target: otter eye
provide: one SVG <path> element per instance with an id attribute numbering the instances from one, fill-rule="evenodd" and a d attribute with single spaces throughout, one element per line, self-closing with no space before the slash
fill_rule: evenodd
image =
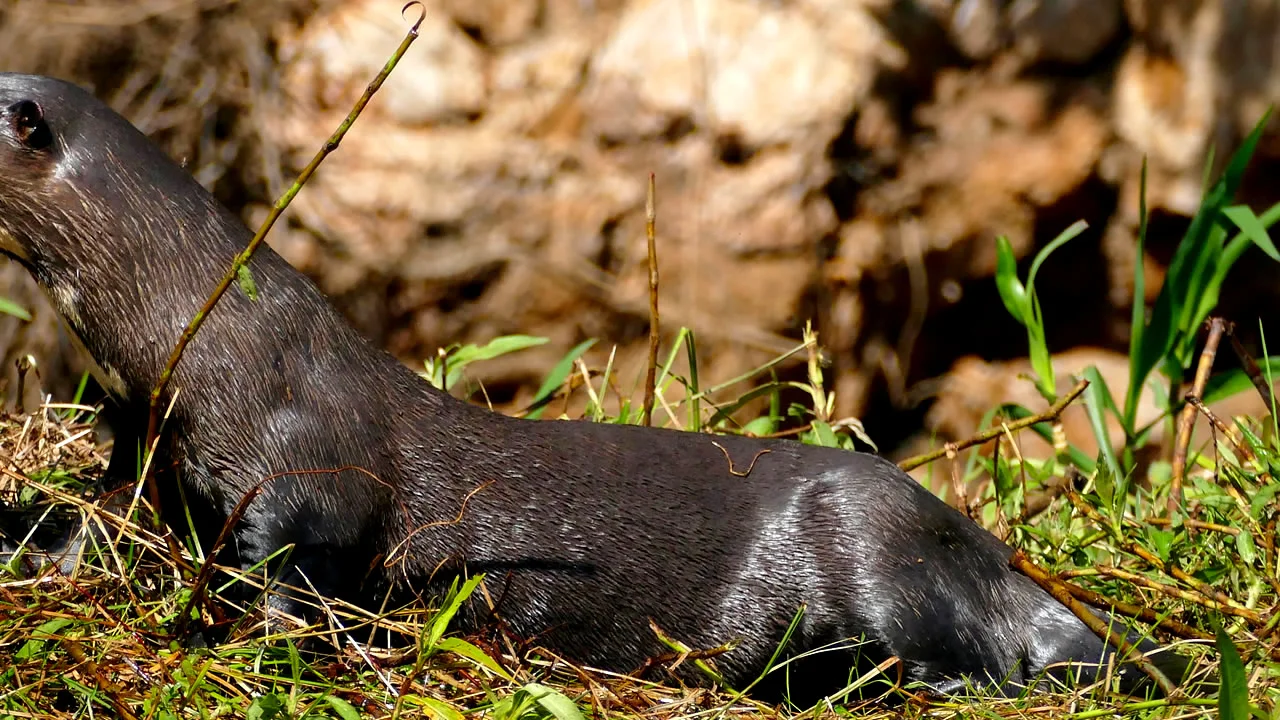
<path id="1" fill-rule="evenodd" d="M 11 126 L 16 137 L 27 147 L 38 150 L 46 148 L 52 143 L 53 137 L 46 122 L 42 108 L 37 102 L 25 100 L 8 107 L 8 121 Z"/>

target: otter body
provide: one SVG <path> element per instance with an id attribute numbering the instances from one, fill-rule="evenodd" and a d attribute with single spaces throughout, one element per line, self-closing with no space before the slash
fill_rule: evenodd
<path id="1" fill-rule="evenodd" d="M 192 507 L 202 511 L 206 544 L 246 491 L 271 476 L 234 531 L 235 560 L 247 568 L 289 543 L 297 543 L 281 581 L 368 603 L 387 588 L 439 593 L 458 572 L 486 572 L 489 594 L 507 628 L 580 663 L 626 673 L 663 651 L 648 622 L 694 648 L 711 648 L 739 638 L 742 645 L 715 660 L 729 683 L 741 688 L 761 673 L 800 606 L 806 607 L 788 654 L 846 641 L 842 649 L 820 654 L 790 684 L 796 693 L 838 691 L 855 671 L 895 654 L 903 660 L 906 676 L 946 692 L 971 681 L 1026 684 L 1054 662 L 1098 663 L 1111 653 L 1099 639 L 1033 582 L 1009 568 L 1010 548 L 935 497 L 889 462 L 867 454 L 772 441 L 573 421 L 526 421 L 494 414 L 438 391 L 354 330 L 305 277 L 264 244 L 249 265 L 259 293 L 253 301 L 234 285 L 188 347 L 168 390 L 178 393 L 163 437 L 157 471 L 171 510 L 178 482 Z M 109 473 L 117 482 L 136 478 L 136 443 L 147 427 L 147 397 L 184 326 L 253 233 L 129 123 L 82 89 L 50 78 L 0 73 L 0 247 L 34 275 L 100 367 L 104 385 L 116 400 L 116 448 Z M 272 601 L 296 611 L 296 598 L 277 593 Z"/>

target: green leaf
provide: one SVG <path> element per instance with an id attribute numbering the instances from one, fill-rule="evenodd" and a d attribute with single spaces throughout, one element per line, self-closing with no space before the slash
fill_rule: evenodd
<path id="1" fill-rule="evenodd" d="M 776 432 L 776 423 L 773 417 L 767 416 L 762 416 L 750 421 L 744 425 L 742 429 L 745 434 L 756 436 L 760 436 L 769 435 Z"/>
<path id="2" fill-rule="evenodd" d="M 259 696 L 252 701 L 246 713 L 247 720 L 270 720 L 283 714 L 285 707 L 284 700 L 277 694 L 272 693 Z"/>
<path id="3" fill-rule="evenodd" d="M 1252 564 L 1256 558 L 1256 548 L 1251 533 L 1242 529 L 1236 537 L 1236 547 L 1242 561 L 1246 564 Z"/>
<path id="4" fill-rule="evenodd" d="M 1237 368 L 1214 375 L 1207 381 L 1202 399 L 1203 404 L 1210 405 L 1245 391 L 1254 391 L 1253 383 L 1246 372 L 1242 369 Z M 1260 359 L 1258 364 L 1264 377 L 1269 373 L 1280 373 L 1280 356 Z"/>
<path id="5" fill-rule="evenodd" d="M 1157 556 L 1164 562 L 1169 562 L 1175 535 L 1174 531 L 1151 528 L 1147 532 L 1147 538 L 1150 545 L 1156 552 Z"/>
<path id="6" fill-rule="evenodd" d="M 535 683 L 528 683 L 522 689 L 530 694 L 544 710 L 558 720 L 585 720 L 581 711 L 575 703 L 563 694 L 549 687 Z"/>
<path id="7" fill-rule="evenodd" d="M 1035 279 L 1041 266 L 1053 252 L 1083 232 L 1089 226 L 1083 221 L 1077 221 L 1061 233 L 1036 255 L 1031 267 L 1025 288 L 1018 280 L 1016 262 L 1011 245 L 1005 236 L 997 237 L 997 268 L 996 277 L 997 289 L 1006 308 L 1027 330 L 1030 360 L 1037 377 L 1036 386 L 1041 395 L 1051 402 L 1057 398 L 1051 357 L 1048 351 L 1042 315 L 1034 287 Z"/>
<path id="8" fill-rule="evenodd" d="M 1048 350 L 1038 298 L 1033 294 L 1031 298 L 1032 308 L 1032 321 L 1027 327 L 1028 342 L 1030 361 L 1035 374 L 1035 386 L 1037 390 L 1049 403 L 1056 402 L 1056 385 L 1051 356 Z"/>
<path id="9" fill-rule="evenodd" d="M 496 337 L 488 343 L 482 346 L 469 346 L 457 352 L 457 357 L 469 362 L 491 359 L 522 350 L 543 345 L 549 342 L 549 338 L 516 334 Z"/>
<path id="10" fill-rule="evenodd" d="M 1117 487 L 1118 474 L 1112 472 L 1108 463 L 1105 462 L 1100 453 L 1100 457 L 1096 464 L 1097 469 L 1093 480 L 1093 484 L 1099 497 L 1111 516 L 1113 524 L 1115 520 L 1114 510 L 1117 503 L 1117 495 L 1120 491 Z M 1123 494 L 1119 494 L 1122 499 Z"/>
<path id="11" fill-rule="evenodd" d="M 32 317 L 28 311 L 19 305 L 5 298 L 0 297 L 0 313 L 12 315 L 24 321 L 31 321 Z"/>
<path id="12" fill-rule="evenodd" d="M 463 720 L 463 714 L 450 705 L 440 700 L 426 696 L 417 696 L 415 699 L 420 702 L 429 712 L 442 720 Z"/>
<path id="13" fill-rule="evenodd" d="M 531 405 L 532 410 L 525 416 L 530 419 L 538 419 L 555 392 L 565 381 L 572 371 L 575 361 L 596 343 L 595 338 L 581 342 L 573 348 L 556 364 L 540 386 Z"/>
<path id="14" fill-rule="evenodd" d="M 251 301 L 255 301 L 259 298 L 256 283 L 247 265 L 241 265 L 237 271 L 237 282 L 240 288 Z"/>
<path id="15" fill-rule="evenodd" d="M 467 345 L 456 350 L 448 359 L 449 370 L 446 380 L 446 387 L 455 388 L 467 365 L 486 360 L 549 343 L 549 338 L 524 335 L 509 335 L 495 338 L 483 346 Z"/>
<path id="16" fill-rule="evenodd" d="M 466 658 L 511 682 L 515 679 L 491 657 L 475 645 L 459 638 L 444 638 L 437 643 L 436 647 L 439 651 L 452 653 Z"/>
<path id="17" fill-rule="evenodd" d="M 1248 206 L 1237 205 L 1222 209 L 1222 213 L 1238 227 L 1242 234 L 1274 260 L 1280 262 L 1280 255 L 1269 237 L 1267 230 L 1259 219 Z"/>
<path id="18" fill-rule="evenodd" d="M 356 708 L 346 701 L 334 696 L 327 696 L 325 700 L 343 720 L 361 720 L 361 715 Z"/>
<path id="19" fill-rule="evenodd" d="M 1220 665 L 1221 685 L 1219 689 L 1219 720 L 1248 720 L 1250 716 L 1247 679 L 1242 661 L 1233 643 L 1218 624 L 1214 622 L 1217 648 L 1220 655 Z"/>
<path id="20" fill-rule="evenodd" d="M 839 442 L 830 424 L 822 421 L 815 420 L 812 424 L 812 437 L 815 444 L 826 447 L 839 447 Z"/>
<path id="21" fill-rule="evenodd" d="M 1017 261 L 1014 255 L 1011 244 L 1005 235 L 996 238 L 997 248 L 997 259 L 996 278 L 997 290 L 1006 309 L 1012 317 L 1024 326 L 1029 325 L 1031 312 L 1027 292 L 1017 275 Z"/>
<path id="22" fill-rule="evenodd" d="M 463 604 L 483 579 L 483 574 L 476 574 L 465 581 L 461 588 L 458 588 L 456 577 L 452 584 L 444 605 L 436 614 L 432 622 L 427 639 L 427 647 L 429 651 L 437 648 L 449 624 Z"/>
<path id="23" fill-rule="evenodd" d="M 1250 515 L 1255 519 L 1261 518 L 1263 511 L 1270 509 L 1273 501 L 1280 489 L 1280 483 L 1272 482 L 1258 489 L 1250 499 Z"/>
<path id="24" fill-rule="evenodd" d="M 15 656 L 18 660 L 29 660 L 45 648 L 46 642 L 73 622 L 70 618 L 54 618 L 41 624 L 32 632 L 30 637 L 17 652 Z"/>

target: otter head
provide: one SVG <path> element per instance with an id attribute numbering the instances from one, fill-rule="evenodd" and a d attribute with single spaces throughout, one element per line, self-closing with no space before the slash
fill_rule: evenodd
<path id="1" fill-rule="evenodd" d="M 139 130 L 89 93 L 72 84 L 45 77 L 0 72 L 0 250 L 26 267 L 46 292 L 57 311 L 99 365 L 109 369 L 117 393 L 151 382 L 168 350 L 210 289 L 192 278 L 216 280 L 249 234 L 245 226 Z"/>
<path id="2" fill-rule="evenodd" d="M 47 177 L 56 167 L 57 147 L 42 106 L 35 98 L 16 97 L 2 97 L 5 106 L 0 110 L 0 163 L 8 189 L 0 197 L 0 251 L 14 258 L 34 272 L 36 268 L 33 264 L 33 228 L 29 218 L 48 184 Z"/>

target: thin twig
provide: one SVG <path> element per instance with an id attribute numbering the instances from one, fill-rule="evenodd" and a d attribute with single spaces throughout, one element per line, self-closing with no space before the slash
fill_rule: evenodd
<path id="1" fill-rule="evenodd" d="M 1229 328 L 1228 333 L 1233 350 L 1240 361 L 1244 370 L 1262 399 L 1266 408 L 1271 409 L 1276 407 L 1273 391 L 1260 367 L 1238 338 L 1233 332 L 1234 328 Z"/>
<path id="2" fill-rule="evenodd" d="M 1140 574 L 1107 565 L 1097 565 L 1096 569 L 1100 575 L 1129 582 L 1133 585 L 1142 587 L 1206 608 L 1245 619 L 1256 627 L 1266 623 L 1260 613 L 1234 604 L 1224 604 L 1205 597 L 1201 594 L 1188 591 L 1159 582 Z"/>
<path id="3" fill-rule="evenodd" d="M 645 668 L 658 664 L 675 661 L 667 670 L 673 671 L 686 660 L 692 660 L 695 666 L 713 681 L 729 692 L 733 692 L 730 685 L 710 661 L 714 658 L 732 650 L 740 643 L 736 640 L 732 640 L 718 647 L 709 649 L 693 649 L 664 632 L 651 618 L 649 624 L 650 628 L 661 643 L 674 652 L 650 658 L 646 661 Z"/>
<path id="4" fill-rule="evenodd" d="M 1239 528 L 1227 526 L 1215 523 L 1193 519 L 1185 519 L 1184 524 L 1193 529 L 1212 531 L 1227 534 L 1233 537 L 1238 536 L 1241 531 Z M 1162 526 L 1168 526 L 1172 522 L 1167 518 L 1149 518 L 1144 521 L 1150 525 Z"/>
<path id="5" fill-rule="evenodd" d="M 238 523 L 249 505 L 260 493 L 267 480 L 262 480 L 243 495 L 225 521 L 212 547 L 192 584 L 188 599 L 179 618 L 178 625 L 174 633 L 176 637 L 183 637 L 191 617 L 191 610 L 204 602 L 205 592 L 216 565 L 216 558 L 228 540 L 233 529 Z"/>
<path id="6" fill-rule="evenodd" d="M 655 399 L 656 381 L 660 333 L 658 295 L 659 279 L 656 248 L 656 202 L 655 175 L 651 172 L 649 176 L 646 203 L 646 228 L 649 280 L 649 308 L 650 320 L 648 357 L 642 417 L 644 426 L 651 426 L 651 417 Z"/>
<path id="7" fill-rule="evenodd" d="M 1179 512 L 1182 502 L 1182 489 L 1185 477 L 1185 468 L 1196 411 L 1194 405 L 1188 403 L 1181 409 L 1178 420 L 1173 459 L 1172 477 L 1167 504 L 1167 514 L 1171 519 Z M 1193 386 L 1188 395 L 1202 397 L 1215 360 L 1218 346 L 1222 336 L 1226 329 L 1226 323 L 1222 318 L 1214 317 L 1208 320 L 1209 331 L 1197 365 Z"/>
<path id="8" fill-rule="evenodd" d="M 274 204 L 269 214 L 247 246 L 236 257 L 231 266 L 204 305 L 189 322 L 171 353 L 156 385 L 151 393 L 146 446 L 150 451 L 158 438 L 160 400 L 185 349 L 207 317 L 249 261 L 275 223 L 327 156 L 336 151 L 343 138 L 418 35 L 420 27 L 426 16 L 426 7 L 415 0 L 402 7 L 402 14 L 414 5 L 418 5 L 421 13 L 396 50 L 356 103 L 346 118 L 303 170 L 292 185 Z M 147 481 L 154 512 L 158 515 L 160 510 L 159 495 L 153 475 L 148 474 Z"/>
<path id="9" fill-rule="evenodd" d="M 1187 404 L 1202 414 L 1218 433 L 1225 437 L 1239 455 L 1241 463 L 1251 463 L 1260 468 L 1255 453 L 1243 443 L 1230 426 L 1215 413 L 1196 395 L 1189 394 L 1185 397 Z"/>
<path id="10" fill-rule="evenodd" d="M 1186 399 L 1188 404 L 1205 416 L 1215 430 L 1227 439 L 1235 450 L 1241 467 L 1249 463 L 1257 470 L 1258 480 L 1266 485 L 1271 479 L 1266 465 L 1258 460 L 1255 454 L 1225 422 L 1214 413 L 1196 396 L 1188 395 Z M 1251 500 L 1249 490 L 1232 471 L 1218 474 L 1225 475 L 1227 479 L 1224 489 L 1237 503 L 1248 521 L 1255 530 L 1261 530 L 1256 519 L 1250 513 Z"/>
<path id="11" fill-rule="evenodd" d="M 899 463 L 901 469 L 908 471 L 944 456 L 949 452 L 953 452 L 984 443 L 1008 432 L 1014 432 L 1040 423 L 1057 419 L 1070 403 L 1080 396 L 1090 383 L 1082 379 L 1047 410 L 1043 413 L 991 428 L 959 443 L 947 443 L 942 447 L 929 452 L 906 459 Z"/>
<path id="12" fill-rule="evenodd" d="M 1214 636 L 1188 625 L 1165 617 L 1149 608 L 1114 600 L 1087 589 L 1071 583 L 1065 583 L 1072 595 L 1082 601 L 1096 607 L 1109 608 L 1112 612 L 1149 623 L 1183 639 L 1207 641 L 1213 642 Z M 1070 572 L 1058 574 L 1063 579 L 1074 576 Z"/>

